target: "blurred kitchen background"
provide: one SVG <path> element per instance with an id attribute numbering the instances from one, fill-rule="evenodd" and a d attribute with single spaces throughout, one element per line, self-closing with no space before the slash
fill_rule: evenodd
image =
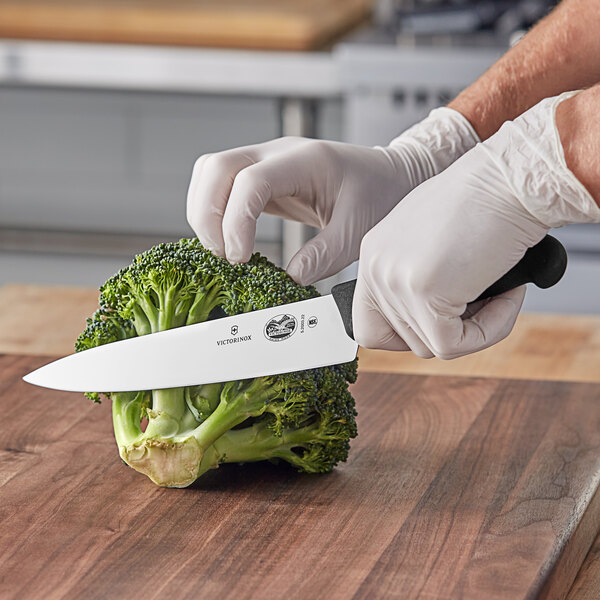
<path id="1" fill-rule="evenodd" d="M 286 135 L 304 135 L 368 145 L 384 144 L 437 106 L 443 105 L 473 80 L 552 7 L 553 0 L 0 0 L 0 285 L 11 282 L 97 286 L 139 252 L 158 242 L 193 235 L 185 220 L 186 189 L 194 162 L 199 155 Z M 530 311 L 600 314 L 600 225 L 567 227 L 554 232 L 568 247 L 570 265 L 564 280 L 549 292 L 530 289 L 525 306 Z M 256 248 L 283 265 L 312 232 L 305 227 L 263 215 L 259 223 Z M 338 278 L 349 278 L 351 268 Z"/>

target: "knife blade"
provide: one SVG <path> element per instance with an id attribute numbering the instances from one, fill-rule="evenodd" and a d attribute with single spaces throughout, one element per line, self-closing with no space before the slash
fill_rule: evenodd
<path id="1" fill-rule="evenodd" d="M 25 381 L 45 387 L 73 391 L 130 391 L 179 387 L 241 379 L 307 369 L 351 361 L 356 357 L 358 344 L 346 334 L 340 313 L 332 296 L 328 295 L 295 303 L 214 320 L 111 343 L 65 357 L 38 369 L 24 377 Z"/>
<path id="2" fill-rule="evenodd" d="M 352 301 L 356 280 L 334 286 L 330 295 L 182 327 L 111 343 L 67 356 L 42 367 L 22 377 L 26 382 L 53 389 L 85 392 L 132 391 L 181 387 L 279 374 L 347 362 L 356 358 L 358 346 L 353 338 L 352 315 Z M 527 251 L 518 264 L 480 295 L 477 299 L 493 296 L 528 282 L 546 289 L 558 282 L 566 269 L 567 256 L 563 246 L 554 237 L 546 236 L 541 242 Z"/>

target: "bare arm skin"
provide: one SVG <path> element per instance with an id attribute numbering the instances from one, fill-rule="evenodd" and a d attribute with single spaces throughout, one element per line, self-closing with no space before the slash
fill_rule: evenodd
<path id="1" fill-rule="evenodd" d="M 600 84 L 599 84 L 564 101 L 558 106 L 556 114 L 556 122 L 568 167 L 588 190 L 596 202 L 600 207 Z"/>
<path id="2" fill-rule="evenodd" d="M 600 0 L 564 0 L 553 12 L 535 26 L 519 43 L 510 50 L 476 81 L 448 105 L 463 114 L 472 124 L 482 140 L 486 139 L 498 130 L 504 121 L 513 119 L 544 98 L 556 95 L 564 91 L 586 88 L 600 81 Z"/>

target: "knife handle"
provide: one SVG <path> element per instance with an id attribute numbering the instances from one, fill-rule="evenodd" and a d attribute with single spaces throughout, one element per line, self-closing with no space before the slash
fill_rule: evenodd
<path id="1" fill-rule="evenodd" d="M 495 296 L 527 283 L 534 283 L 538 288 L 546 289 L 556 284 L 562 277 L 567 267 L 567 253 L 562 244 L 554 237 L 546 235 L 540 242 L 527 250 L 521 260 L 505 274 L 475 299 L 480 300 Z M 356 279 L 336 285 L 332 288 L 331 292 L 342 318 L 346 332 L 353 340 L 352 305 L 356 283 Z"/>

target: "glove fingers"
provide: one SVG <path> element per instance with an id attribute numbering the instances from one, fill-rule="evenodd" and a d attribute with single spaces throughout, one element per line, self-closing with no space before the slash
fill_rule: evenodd
<path id="1" fill-rule="evenodd" d="M 223 227 L 223 218 L 234 181 L 238 174 L 246 168 L 270 156 L 285 152 L 287 148 L 292 147 L 302 141 L 295 138 L 279 138 L 266 142 L 202 156 L 195 163 L 187 197 L 187 212 L 188 222 L 202 243 L 218 255 L 225 256 L 225 245 L 222 231 Z M 245 243 L 250 245 L 251 252 L 253 239 Z"/>
<path id="2" fill-rule="evenodd" d="M 484 306 L 490 302 L 490 298 L 486 299 L 480 300 L 468 303 L 464 313 L 461 315 L 461 319 L 464 320 L 469 319 L 482 309 Z"/>
<path id="3" fill-rule="evenodd" d="M 357 259 L 359 252 L 359 244 L 349 239 L 348 227 L 333 218 L 328 225 L 319 233 L 305 244 L 292 258 L 286 269 L 289 275 L 296 281 L 302 285 L 308 285 L 337 273 Z"/>
<path id="4" fill-rule="evenodd" d="M 311 169 L 304 161 L 299 161 L 293 150 L 262 161 L 241 171 L 236 177 L 231 190 L 223 221 L 223 234 L 227 258 L 233 262 L 246 262 L 251 254 L 256 228 L 256 221 L 271 200 L 281 199 L 280 204 L 285 204 L 285 199 L 303 198 L 310 195 Z"/>
<path id="5" fill-rule="evenodd" d="M 356 287 L 353 304 L 353 326 L 355 339 L 360 346 L 367 348 L 400 351 L 412 350 L 418 356 L 422 358 L 432 358 L 433 354 L 410 327 L 404 322 L 395 323 L 393 328 L 374 305 L 365 286 L 359 277 Z"/>
<path id="6" fill-rule="evenodd" d="M 353 317 L 354 327 L 354 335 L 356 340 L 359 345 L 365 348 L 395 351 L 407 351 L 412 349 L 408 343 L 395 331 L 391 328 L 387 322 L 376 309 L 373 308 L 365 312 L 364 316 L 357 321 Z M 364 331 L 361 324 L 365 318 L 368 320 L 368 331 Z"/>
<path id="7" fill-rule="evenodd" d="M 437 319 L 437 330 L 430 334 L 431 348 L 437 356 L 444 359 L 451 359 L 482 350 L 504 339 L 511 331 L 519 313 L 525 296 L 526 286 L 521 286 L 512 290 L 499 295 L 491 299 L 477 312 L 473 316 L 463 319 L 459 317 L 451 319 Z"/>
<path id="8" fill-rule="evenodd" d="M 201 213 L 196 200 L 201 183 L 202 177 L 202 170 L 205 162 L 211 154 L 205 154 L 198 158 L 194 165 L 190 182 L 187 194 L 187 221 L 203 245 L 219 255 L 223 255 L 224 249 L 224 244 L 222 238 L 221 227 L 215 227 L 211 219 L 206 219 Z M 204 229 L 207 224 L 208 232 Z"/>
<path id="9" fill-rule="evenodd" d="M 222 229 L 222 221 L 235 177 L 240 171 L 255 162 L 250 154 L 242 149 L 201 156 L 195 164 L 187 198 L 187 220 L 203 245 L 219 256 L 225 256 L 225 247 Z"/>

